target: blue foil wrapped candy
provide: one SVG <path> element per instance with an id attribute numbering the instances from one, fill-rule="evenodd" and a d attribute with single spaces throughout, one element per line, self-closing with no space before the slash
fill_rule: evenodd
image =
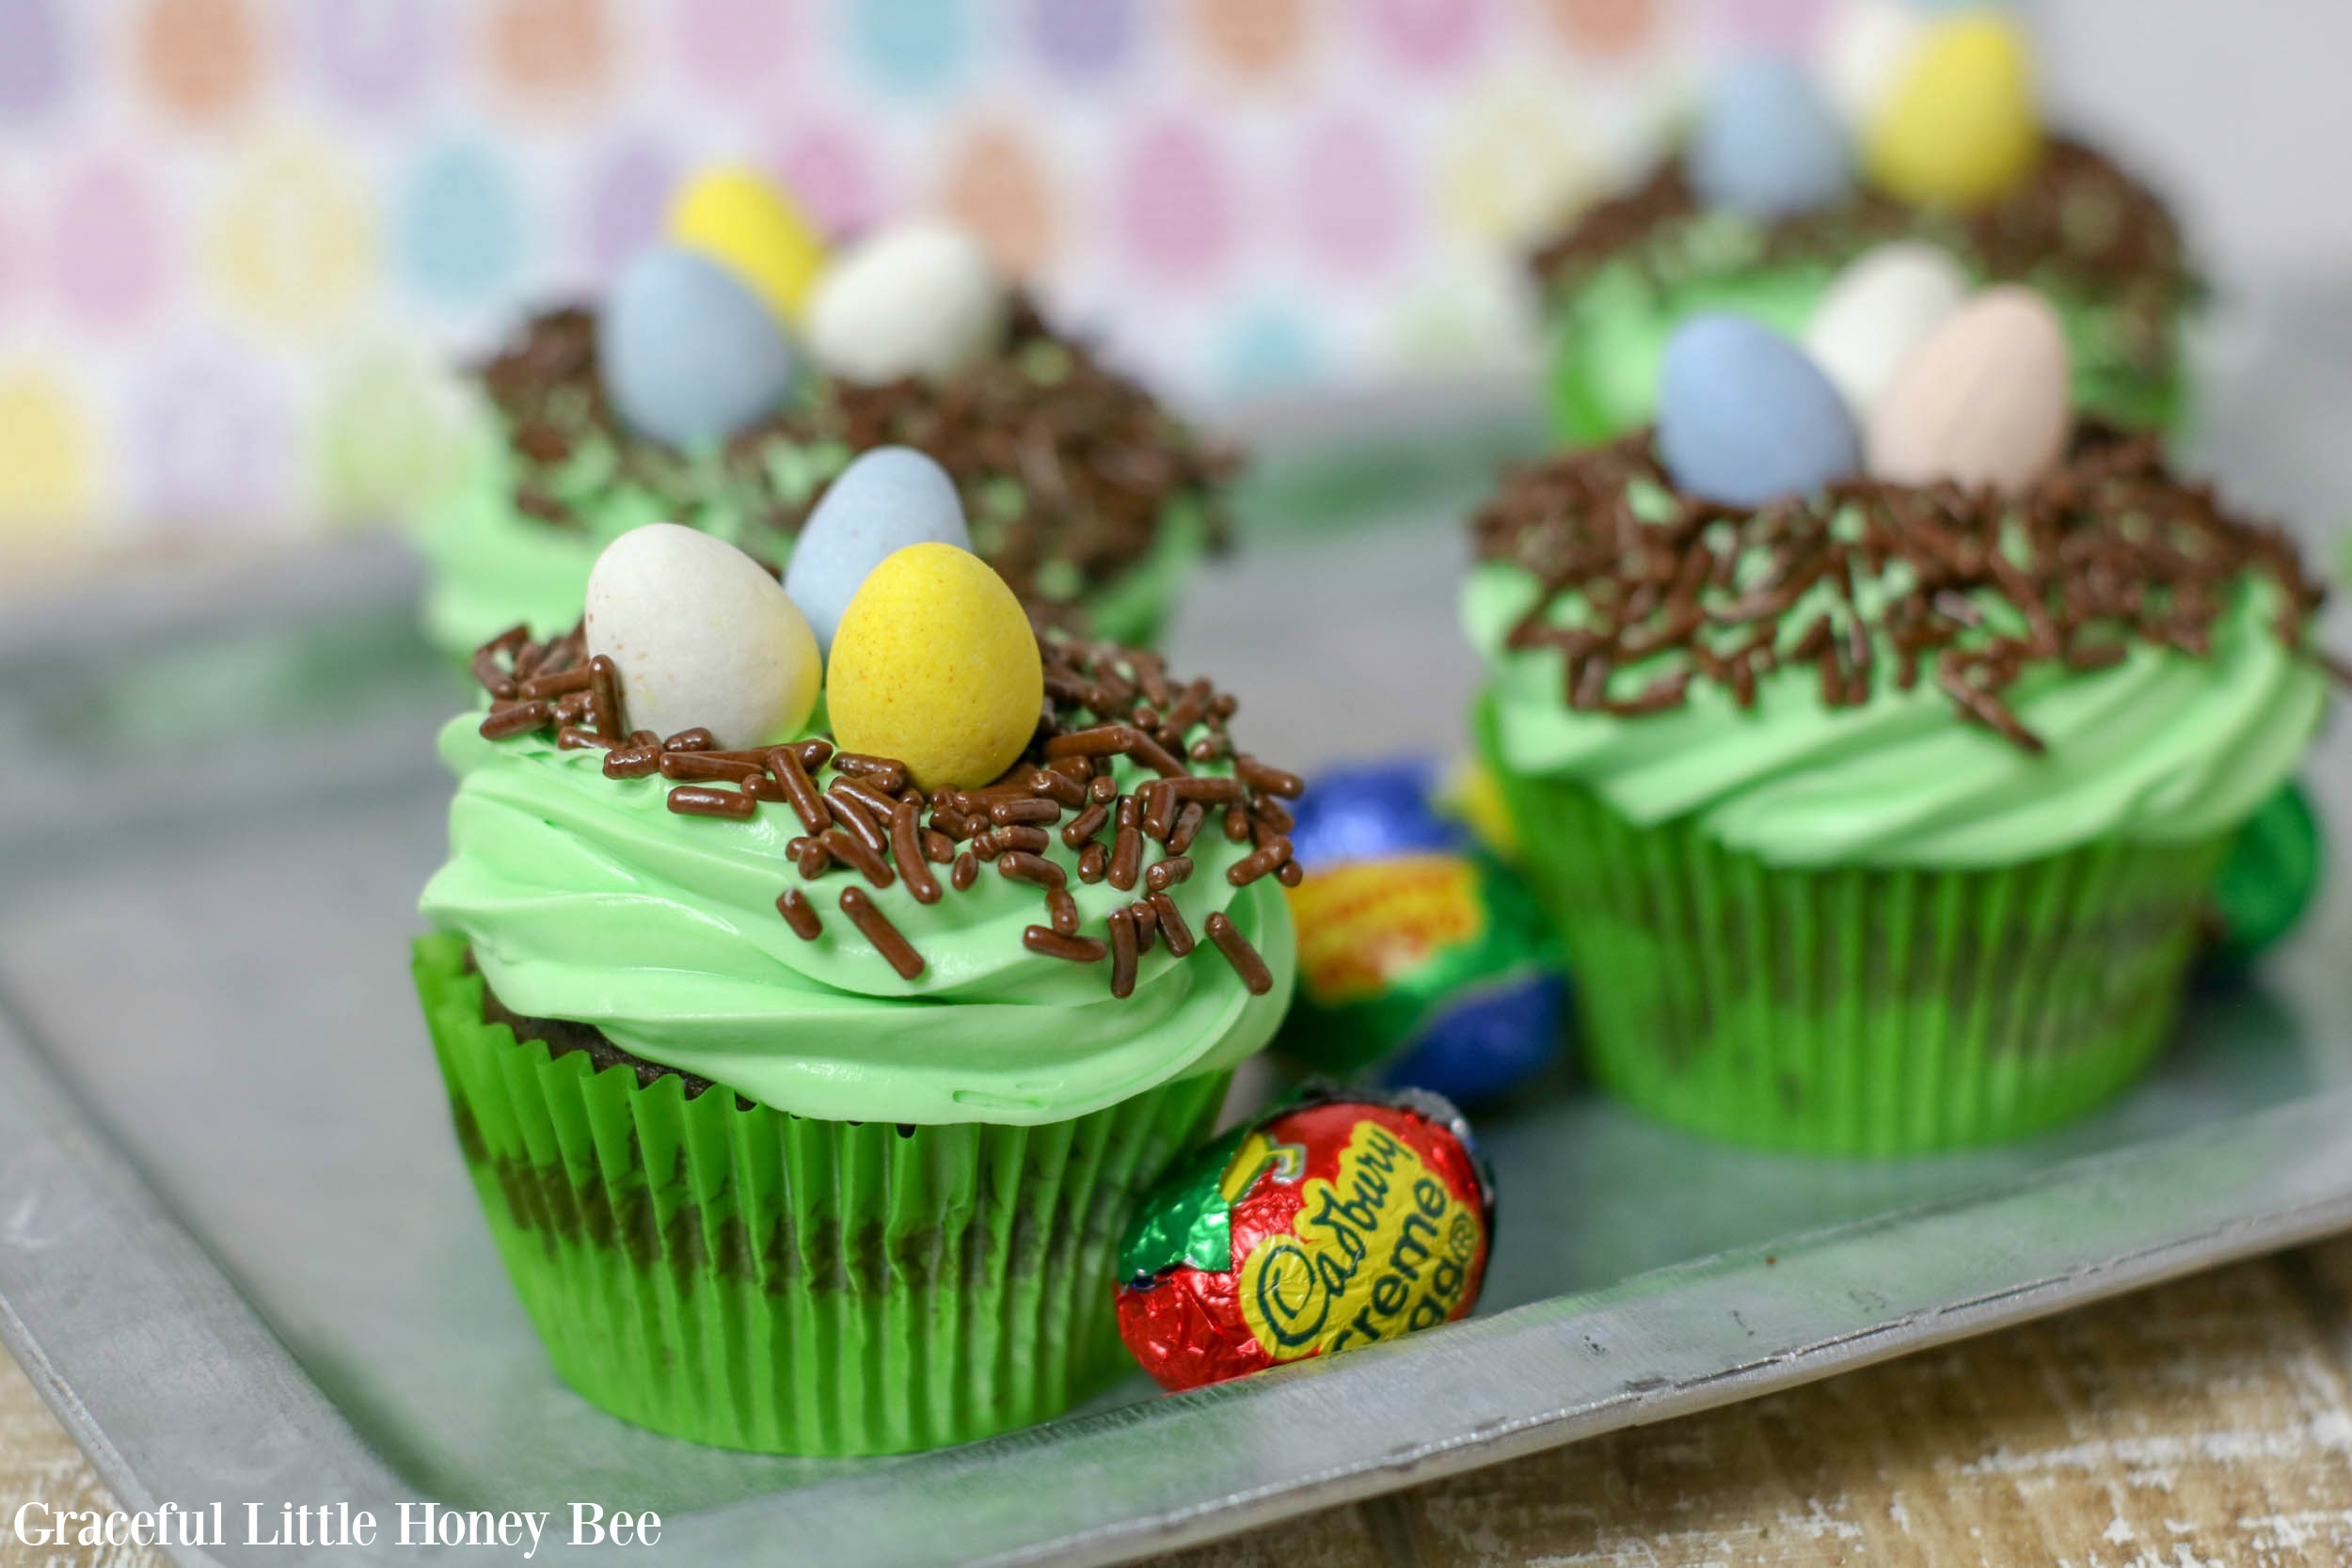
<path id="1" fill-rule="evenodd" d="M 1297 805 L 1290 839 L 1306 877 L 1288 893 L 1299 939 L 1299 990 L 1278 1046 L 1316 1071 L 1424 1088 L 1460 1102 L 1489 1101 L 1519 1086 L 1555 1060 L 1565 1040 L 1568 990 L 1553 939 L 1534 896 L 1512 870 L 1471 844 L 1465 831 L 1432 809 L 1435 764 L 1414 760 L 1330 771 L 1315 780 Z"/>

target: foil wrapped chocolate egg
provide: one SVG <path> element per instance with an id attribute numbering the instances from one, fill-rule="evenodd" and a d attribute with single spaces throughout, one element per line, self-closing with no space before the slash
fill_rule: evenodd
<path id="1" fill-rule="evenodd" d="M 1429 806 L 1434 766 L 1409 761 L 1332 771 L 1317 778 L 1298 803 L 1290 839 L 1305 878 L 1287 893 L 1298 936 L 1299 989 L 1276 1045 L 1285 1054 L 1317 1072 L 1429 1089 L 1462 1103 L 1487 1102 L 1521 1086 L 1559 1058 L 1567 1036 L 1567 983 L 1554 938 L 1533 894 L 1519 877 L 1494 856 L 1471 847 L 1462 828 Z"/>
<path id="2" fill-rule="evenodd" d="M 1147 1372 L 1170 1392 L 1196 1387 L 1279 1365 L 1358 1348 L 1462 1318 L 1476 1307 L 1492 1240 L 1493 1181 L 1457 1112 L 1441 1098 L 1415 1091 L 1349 1100 L 1318 1085 L 1300 1098 L 1237 1128 L 1187 1163 L 1148 1196 L 1122 1241 L 1117 1310 L 1121 1338 Z"/>
<path id="3" fill-rule="evenodd" d="M 2264 803 L 2239 831 L 2212 887 L 2205 924 L 2203 976 L 2212 981 L 2236 981 L 2249 975 L 2259 959 L 2300 926 L 2315 897 L 2326 853 L 2319 819 L 2301 784 L 2291 780 Z"/>

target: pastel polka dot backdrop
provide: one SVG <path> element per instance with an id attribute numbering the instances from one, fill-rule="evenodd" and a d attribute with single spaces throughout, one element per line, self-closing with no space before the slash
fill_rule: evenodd
<path id="1" fill-rule="evenodd" d="M 859 232 L 882 219 L 882 212 L 867 141 L 846 120 L 799 124 L 782 138 L 771 166 L 815 220 L 835 236 Z"/>
<path id="2" fill-rule="evenodd" d="M 965 138 L 948 165 L 944 194 L 946 211 L 982 240 L 1001 266 L 1018 275 L 1041 273 L 1052 259 L 1055 233 L 1050 178 L 1037 153 L 1020 132 L 1001 126 L 982 125 Z"/>
<path id="3" fill-rule="evenodd" d="M 846 24 L 852 55 L 878 87 L 913 96 L 936 94 L 951 87 L 967 65 L 978 24 L 974 0 L 834 0 L 834 14 Z"/>
<path id="4" fill-rule="evenodd" d="M 0 0 L 0 551 L 18 539 L 331 529 L 412 511 L 461 468 L 477 417 L 453 368 L 490 348 L 531 308 L 594 296 L 659 230 L 678 182 L 707 162 L 749 162 L 779 180 L 827 234 L 845 239 L 910 213 L 942 214 L 966 226 L 1045 303 L 1182 405 L 1207 411 L 1534 356 L 1514 260 L 1536 233 L 1630 167 L 1667 122 L 1695 51 L 1802 38 L 1827 0 Z"/>
<path id="5" fill-rule="evenodd" d="M 594 280 L 599 283 L 610 278 L 635 249 L 658 237 L 673 188 L 681 177 L 681 162 L 665 145 L 647 136 L 632 136 L 598 151 L 590 169 L 583 236 Z"/>
<path id="6" fill-rule="evenodd" d="M 425 0 L 311 0 L 298 9 L 309 67 L 320 90 L 339 112 L 359 120 L 397 114 L 414 103 L 428 87 L 441 20 Z"/>
<path id="7" fill-rule="evenodd" d="M 199 124 L 223 120 L 252 104 L 262 80 L 264 22 L 252 0 L 144 0 L 136 33 L 138 70 L 151 103 L 174 119 Z"/>
<path id="8" fill-rule="evenodd" d="M 1123 61 L 1136 53 L 1145 8 L 1140 0 L 1029 0 L 1027 25 L 1037 55 L 1057 75 L 1077 83 L 1101 83 L 1115 76 Z"/>
<path id="9" fill-rule="evenodd" d="M 59 300 L 81 323 L 99 330 L 135 325 L 150 309 L 164 284 L 169 261 L 165 222 L 146 172 L 135 164 L 119 157 L 106 157 L 68 173 L 61 182 L 51 251 Z"/>
<path id="10" fill-rule="evenodd" d="M 72 86 L 62 0 L 0 0 L 0 126 L 21 129 L 34 126 L 64 102 Z"/>
<path id="11" fill-rule="evenodd" d="M 1118 193 L 1117 216 L 1124 239 L 1129 265 L 1146 279 L 1164 283 L 1204 284 L 1222 268 L 1235 230 L 1234 191 L 1237 170 L 1205 121 L 1172 118 L 1140 129 L 1116 177 Z"/>
<path id="12" fill-rule="evenodd" d="M 528 198 L 502 155 L 488 145 L 470 141 L 448 145 L 427 154 L 397 195 L 394 220 L 399 261 L 405 282 L 431 297 L 454 307 L 497 300 L 519 265 L 525 242 Z"/>
<path id="13" fill-rule="evenodd" d="M 289 417 L 282 390 L 274 384 L 270 367 L 216 341 L 192 350 L 172 348 L 155 357 L 152 377 L 135 390 L 129 413 L 124 458 L 134 504 L 169 529 L 200 529 L 279 511 L 286 497 L 290 467 Z"/>
<path id="14" fill-rule="evenodd" d="M 1377 44 L 1393 64 L 1412 71 L 1440 72 L 1462 66 L 1496 22 L 1501 7 L 1490 0 L 1362 0 L 1359 12 Z"/>
<path id="15" fill-rule="evenodd" d="M 53 365 L 0 366 L 0 543 L 72 531 L 88 526 L 93 504 L 99 498 L 99 458 L 81 393 L 61 369 Z"/>
<path id="16" fill-rule="evenodd" d="M 789 43 L 790 12 L 773 0 L 675 0 L 670 11 L 681 63 L 702 88 L 723 92 L 747 91 L 768 83 L 781 68 Z"/>

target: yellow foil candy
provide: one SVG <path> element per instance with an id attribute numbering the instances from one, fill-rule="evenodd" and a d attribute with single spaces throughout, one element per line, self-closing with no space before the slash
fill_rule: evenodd
<path id="1" fill-rule="evenodd" d="M 775 187 L 749 168 L 729 166 L 709 169 L 691 180 L 673 203 L 665 228 L 671 241 L 717 261 L 748 286 L 783 320 L 797 325 L 826 258 L 825 244 L 811 222 Z"/>
<path id="2" fill-rule="evenodd" d="M 1964 208 L 1981 205 L 2004 196 L 2028 174 L 2040 155 L 2041 136 L 2029 49 L 2016 24 L 2000 14 L 1968 11 L 1932 27 L 1865 130 L 1864 161 L 1871 180 L 1896 198 L 1925 206 Z"/>
<path id="3" fill-rule="evenodd" d="M 1036 730 L 1043 697 L 1041 656 L 1034 632 L 1015 595 L 993 570 L 969 552 L 946 544 L 923 543 L 894 551 L 870 573 L 845 610 L 835 634 L 827 678 L 827 706 L 835 742 L 844 751 L 899 759 L 927 792 L 947 786 L 975 787 L 993 781 L 1019 757 Z"/>

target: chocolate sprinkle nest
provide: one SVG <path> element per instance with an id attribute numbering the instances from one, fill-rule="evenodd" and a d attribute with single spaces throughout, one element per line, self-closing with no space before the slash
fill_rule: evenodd
<path id="1" fill-rule="evenodd" d="M 2059 293 L 2085 291 L 2118 309 L 2133 362 L 2154 366 L 2171 356 L 2173 314 L 2198 289 L 2179 228 L 2156 197 L 2099 152 L 2075 140 L 2053 135 L 2029 179 L 1999 201 L 1967 214 L 1929 213 L 1859 186 L 1841 203 L 1777 220 L 1767 230 L 1764 260 L 1769 263 L 1808 260 L 1842 261 L 1885 241 L 1916 236 L 1942 244 L 1969 259 L 1990 280 L 2032 282 Z M 1672 234 L 1703 209 L 1678 156 L 1671 156 L 1636 188 L 1586 209 L 1561 235 L 1529 258 L 1537 283 L 1555 294 L 1573 289 L 1613 260 L 1631 259 L 1657 279 L 1670 263 Z"/>
<path id="2" fill-rule="evenodd" d="M 2086 423 L 2067 459 L 2023 496 L 1943 483 L 1921 487 L 1860 479 L 1749 511 L 1675 495 L 1646 430 L 1516 471 L 1470 523 L 1478 559 L 1517 564 L 1537 577 L 1543 591 L 1506 636 L 1512 650 L 1559 649 L 1565 657 L 1565 699 L 1570 708 L 1631 718 L 1678 707 L 1694 681 L 1711 681 L 1751 708 L 1760 677 L 1798 665 L 1818 669 L 1823 704 L 1834 708 L 1866 703 L 1890 657 L 1899 689 L 1931 676 L 1963 717 L 2038 754 L 2046 747 L 2013 713 L 2003 694 L 2031 666 L 2095 672 L 2122 661 L 2131 640 L 2205 657 L 2230 587 L 2245 572 L 2267 573 L 2282 590 L 2275 633 L 2343 683 L 2352 683 L 2344 664 L 2306 644 L 2306 626 L 2326 598 L 2284 532 L 2222 514 L 2209 485 L 2182 483 L 2164 467 L 2157 440 Z M 1618 671 L 1657 661 L 1658 673 L 1637 694 L 1612 694 Z M 1668 497 L 1669 515 L 1645 522 L 1633 499 L 1645 488 Z M 1555 626 L 1550 613 L 1565 594 L 1585 607 L 1585 626 Z M 1826 584 L 1835 606 L 1791 623 L 1801 600 Z M 1859 581 L 1885 595 L 1874 610 L 1856 595 Z"/>
<path id="3" fill-rule="evenodd" d="M 832 446 L 845 456 L 892 443 L 915 447 L 940 463 L 959 486 L 977 549 L 1026 602 L 1058 602 L 1107 583 L 1152 550 L 1165 507 L 1183 497 L 1201 504 L 1213 546 L 1228 534 L 1221 491 L 1239 465 L 1232 452 L 1200 441 L 1137 383 L 1105 367 L 1087 346 L 1053 333 L 1025 295 L 1015 300 L 1005 346 L 942 382 L 907 378 L 869 387 L 828 380 L 814 398 L 729 439 L 721 451 L 720 489 L 749 519 L 743 547 L 774 565 L 823 494 L 823 485 L 779 485 L 775 468 L 803 467 L 809 450 Z M 626 431 L 611 410 L 596 372 L 596 316 L 573 306 L 540 314 L 478 372 L 519 469 L 514 499 L 517 510 L 558 528 L 580 525 L 561 498 L 557 473 L 590 436 L 612 443 L 620 483 L 644 486 L 671 509 L 709 496 L 714 480 L 683 452 Z"/>
<path id="4" fill-rule="evenodd" d="M 1026 754 L 989 785 L 923 794 L 898 760 L 839 752 L 824 737 L 749 750 L 721 750 L 707 728 L 664 736 L 628 729 L 617 669 L 608 657 L 587 655 L 584 621 L 564 635 L 535 643 L 519 625 L 476 650 L 471 671 L 492 700 L 480 732 L 492 740 L 553 731 L 560 749 L 602 749 L 606 777 L 670 780 L 668 809 L 681 815 L 744 820 L 765 806 L 792 811 L 804 832 L 786 846 L 798 879 L 777 897 L 778 914 L 800 938 L 816 941 L 827 922 L 820 883 L 841 883 L 831 904 L 903 979 L 916 979 L 926 962 L 868 894 L 900 881 L 924 905 L 969 890 L 985 871 L 1039 890 L 1045 922 L 1023 932 L 1027 950 L 1077 963 L 1107 963 L 1112 995 L 1132 994 L 1138 958 L 1162 942 L 1177 958 L 1192 954 L 1198 942 L 1172 894 L 1195 869 L 1188 850 L 1204 831 L 1252 847 L 1225 876 L 1237 888 L 1269 876 L 1291 887 L 1302 879 L 1287 835 L 1301 778 L 1234 750 L 1227 726 L 1239 703 L 1203 679 L 1177 684 L 1157 654 L 1048 629 L 1040 632 L 1046 699 Z M 1084 931 L 1064 867 L 1045 855 L 1054 837 L 1079 855 L 1077 878 L 1137 895 L 1110 911 L 1100 936 Z M 1271 971 L 1221 911 L 1203 923 L 1210 941 L 1255 995 L 1272 990 Z M 1128 758 L 1155 776 L 1123 791 L 1111 768 L 1114 758 Z"/>

